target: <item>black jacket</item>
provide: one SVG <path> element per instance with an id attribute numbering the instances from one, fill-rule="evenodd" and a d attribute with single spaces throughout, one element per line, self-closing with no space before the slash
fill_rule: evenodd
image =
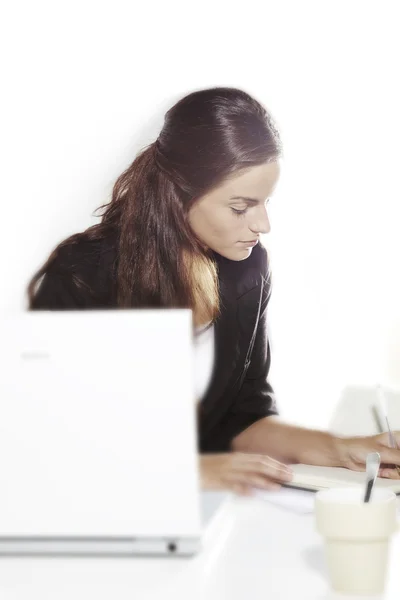
<path id="1" fill-rule="evenodd" d="M 221 313 L 215 324 L 215 352 L 214 367 L 210 382 L 201 402 L 198 421 L 199 449 L 203 452 L 221 452 L 230 450 L 230 443 L 235 436 L 256 421 L 266 416 L 277 414 L 273 391 L 267 380 L 270 366 L 270 353 L 266 325 L 266 312 L 270 294 L 270 282 L 266 250 L 260 245 L 253 247 L 251 255 L 243 261 L 232 261 L 214 253 L 218 269 L 221 297 Z M 55 262 L 44 277 L 36 294 L 32 308 L 53 310 L 72 309 L 116 308 L 115 268 L 117 252 L 115 237 L 107 241 L 83 242 L 62 248 Z M 77 278 L 88 285 L 84 288 L 77 285 Z"/>

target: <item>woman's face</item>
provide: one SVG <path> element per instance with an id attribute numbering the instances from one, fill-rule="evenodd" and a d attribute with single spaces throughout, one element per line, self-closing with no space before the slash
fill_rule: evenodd
<path id="1" fill-rule="evenodd" d="M 267 202 L 273 193 L 279 178 L 280 168 L 278 160 L 261 165 L 252 167 L 226 180 L 220 185 L 197 200 L 189 212 L 189 222 L 193 231 L 206 246 L 221 255 L 231 260 L 240 261 L 248 258 L 260 235 L 270 231 L 270 224 L 267 211 Z"/>

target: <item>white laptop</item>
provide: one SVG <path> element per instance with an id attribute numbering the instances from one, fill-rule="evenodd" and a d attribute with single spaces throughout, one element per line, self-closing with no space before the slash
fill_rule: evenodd
<path id="1" fill-rule="evenodd" d="M 3 316 L 0 326 L 0 553 L 123 554 L 192 555 L 201 547 L 202 526 L 197 457 L 191 317 L 191 310 L 151 310 L 42 311 Z"/>

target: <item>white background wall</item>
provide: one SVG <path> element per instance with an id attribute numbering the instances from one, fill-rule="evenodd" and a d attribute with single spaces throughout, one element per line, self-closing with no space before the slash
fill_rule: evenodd
<path id="1" fill-rule="evenodd" d="M 239 2 L 124 2 L 120 0 L 18 1 L 2 2 L 0 15 L 1 93 L 1 196 L 0 225 L 1 311 L 19 310 L 25 307 L 24 291 L 27 280 L 51 250 L 64 237 L 97 221 L 91 216 L 96 207 L 108 199 L 115 179 L 132 160 L 139 148 L 155 139 L 166 109 L 183 95 L 198 88 L 222 85 L 241 87 L 255 95 L 272 111 L 280 127 L 285 147 L 285 161 L 281 183 L 271 204 L 272 231 L 265 242 L 270 247 L 275 287 L 270 310 L 270 327 L 273 350 L 272 378 L 283 416 L 305 424 L 324 426 L 343 385 L 374 382 L 378 378 L 395 385 L 400 381 L 399 192 L 398 168 L 400 131 L 398 70 L 399 40 L 396 1 L 379 0 Z"/>

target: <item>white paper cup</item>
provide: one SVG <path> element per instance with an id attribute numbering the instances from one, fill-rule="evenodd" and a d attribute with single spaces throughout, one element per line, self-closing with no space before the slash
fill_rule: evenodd
<path id="1" fill-rule="evenodd" d="M 317 492 L 315 500 L 315 510 L 317 531 L 325 538 L 325 553 L 329 576 L 333 590 L 343 594 L 378 595 L 384 592 L 387 569 L 389 544 L 391 536 L 398 528 L 396 517 L 396 496 L 391 490 L 374 488 L 369 503 L 363 503 L 364 488 L 360 487 L 354 488 L 334 488 Z"/>

